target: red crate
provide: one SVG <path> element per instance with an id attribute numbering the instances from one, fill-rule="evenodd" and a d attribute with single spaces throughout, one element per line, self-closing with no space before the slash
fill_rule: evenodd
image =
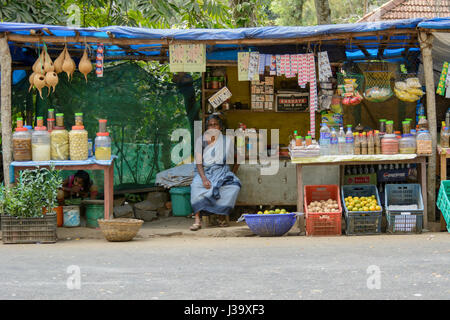
<path id="1" fill-rule="evenodd" d="M 341 235 L 342 231 L 341 230 L 342 206 L 341 206 L 339 186 L 337 185 L 311 185 L 307 186 L 304 186 L 304 206 L 306 222 L 306 235 L 322 235 L 324 236 Z M 307 206 L 313 201 L 327 200 L 330 199 L 337 201 L 339 208 L 339 212 L 335 213 L 312 213 L 308 212 Z"/>
<path id="2" fill-rule="evenodd" d="M 341 223 L 342 213 L 324 213 L 326 214 L 318 213 L 309 214 L 306 218 L 306 236 L 336 236 L 341 235 Z"/>

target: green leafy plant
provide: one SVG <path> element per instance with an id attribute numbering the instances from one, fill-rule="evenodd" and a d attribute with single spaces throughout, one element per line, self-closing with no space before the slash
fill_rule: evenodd
<path id="1" fill-rule="evenodd" d="M 43 214 L 43 208 L 46 208 L 48 213 L 57 206 L 57 196 L 58 190 L 62 185 L 63 180 L 60 174 L 60 170 L 41 168 L 30 170 L 25 170 L 21 172 L 18 183 L 12 187 L 0 186 L 0 209 L 2 214 L 19 217 L 41 217 Z"/>

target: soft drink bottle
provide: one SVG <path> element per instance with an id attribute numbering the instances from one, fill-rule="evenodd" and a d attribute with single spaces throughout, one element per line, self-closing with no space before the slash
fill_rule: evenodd
<path id="1" fill-rule="evenodd" d="M 329 155 L 330 153 L 329 148 L 330 150 L 330 130 L 326 124 L 327 123 L 322 123 L 322 126 L 320 130 L 320 138 L 319 142 L 320 146 L 320 155 Z"/>
<path id="2" fill-rule="evenodd" d="M 338 136 L 334 128 L 332 128 L 330 138 L 330 154 L 333 155 L 337 155 L 338 153 Z"/>
<path id="3" fill-rule="evenodd" d="M 343 128 L 344 127 L 340 127 L 340 128 L 338 136 L 338 149 L 339 155 L 345 155 L 346 153 L 346 135 Z"/>

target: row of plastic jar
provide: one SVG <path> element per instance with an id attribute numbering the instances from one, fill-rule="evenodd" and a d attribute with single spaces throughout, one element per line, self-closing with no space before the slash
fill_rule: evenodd
<path id="1" fill-rule="evenodd" d="M 74 126 L 69 133 L 63 126 L 55 126 L 51 132 L 48 132 L 46 127 L 38 119 L 38 124 L 32 133 L 25 127 L 18 127 L 13 135 L 13 156 L 15 161 L 31 161 L 68 160 L 86 160 L 89 154 L 88 133 L 82 125 Z M 95 153 L 96 160 L 110 160 L 111 156 L 111 140 L 108 132 L 98 132 L 95 141 L 95 147 L 100 151 Z"/>
<path id="2" fill-rule="evenodd" d="M 400 138 L 394 134 L 385 134 L 381 141 L 381 148 L 382 154 L 411 154 L 428 155 L 432 153 L 432 139 L 431 135 L 428 130 L 422 130 L 418 132 L 417 136 L 413 134 L 403 134 L 401 138 Z"/>

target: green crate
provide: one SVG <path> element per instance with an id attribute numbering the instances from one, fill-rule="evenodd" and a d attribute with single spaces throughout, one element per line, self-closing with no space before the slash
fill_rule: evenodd
<path id="1" fill-rule="evenodd" d="M 437 206 L 442 213 L 443 216 L 445 221 L 446 221 L 447 227 L 448 232 L 450 232 L 450 200 L 449 202 L 450 196 L 450 180 L 443 180 L 441 182 L 437 200 L 436 202 Z"/>

